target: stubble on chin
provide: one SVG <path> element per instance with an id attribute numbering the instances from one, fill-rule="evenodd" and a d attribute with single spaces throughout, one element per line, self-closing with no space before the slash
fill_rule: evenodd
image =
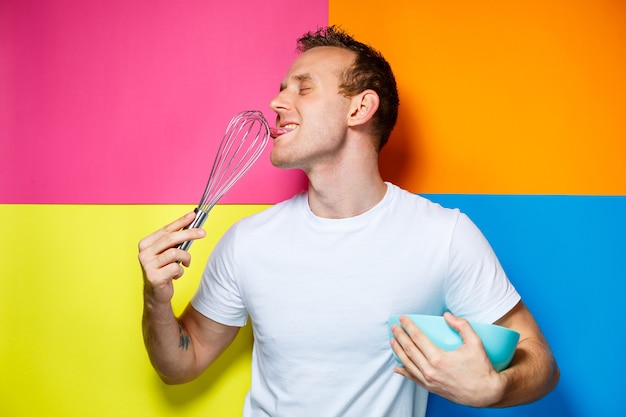
<path id="1" fill-rule="evenodd" d="M 292 168 L 288 163 L 288 162 L 283 155 L 282 155 L 274 148 L 270 154 L 270 161 L 272 165 L 278 168 L 283 169 L 288 169 Z"/>

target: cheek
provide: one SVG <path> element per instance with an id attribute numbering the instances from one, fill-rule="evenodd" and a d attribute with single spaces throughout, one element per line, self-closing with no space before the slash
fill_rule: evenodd
<path id="1" fill-rule="evenodd" d="M 328 103 L 320 109 L 312 118 L 313 123 L 312 124 L 311 129 L 315 134 L 335 137 L 344 135 L 347 128 L 347 118 L 348 106 L 344 100 L 339 100 Z"/>

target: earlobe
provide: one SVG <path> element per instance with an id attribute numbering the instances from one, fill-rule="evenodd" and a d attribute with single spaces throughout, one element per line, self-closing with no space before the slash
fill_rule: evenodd
<path id="1" fill-rule="evenodd" d="M 349 117 L 349 126 L 356 126 L 366 124 L 373 116 L 377 110 L 379 105 L 379 95 L 373 90 L 366 90 L 352 98 L 352 102 L 351 111 Z"/>

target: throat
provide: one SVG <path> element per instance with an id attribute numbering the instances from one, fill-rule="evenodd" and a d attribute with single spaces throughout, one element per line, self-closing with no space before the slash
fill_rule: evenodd
<path id="1" fill-rule="evenodd" d="M 333 219 L 338 219 L 354 217 L 362 214 L 368 211 L 381 202 L 387 191 L 387 184 L 382 181 L 359 187 L 350 187 L 346 189 L 340 189 L 336 188 L 331 190 L 326 189 L 321 193 L 313 184 L 309 185 L 308 201 L 310 210 L 318 217 Z"/>

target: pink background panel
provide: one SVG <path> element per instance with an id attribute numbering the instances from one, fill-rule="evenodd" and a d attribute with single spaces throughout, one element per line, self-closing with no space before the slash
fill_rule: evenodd
<path id="1" fill-rule="evenodd" d="M 291 1 L 285 0 L 228 2 L 131 0 L 83 1 L 2 1 L 0 20 L 0 204 L 70 203 L 111 204 L 138 204 L 197 203 L 205 184 L 218 144 L 231 117 L 240 110 L 261 109 L 272 125 L 275 116 L 268 108 L 269 100 L 276 94 L 281 79 L 295 55 L 295 39 L 304 32 L 327 23 L 328 10 L 327 1 L 314 1 L 298 7 L 298 13 L 292 13 Z M 290 196 L 306 184 L 299 172 L 277 170 L 268 161 L 269 147 L 252 171 L 226 195 L 222 203 L 273 203 Z"/>

